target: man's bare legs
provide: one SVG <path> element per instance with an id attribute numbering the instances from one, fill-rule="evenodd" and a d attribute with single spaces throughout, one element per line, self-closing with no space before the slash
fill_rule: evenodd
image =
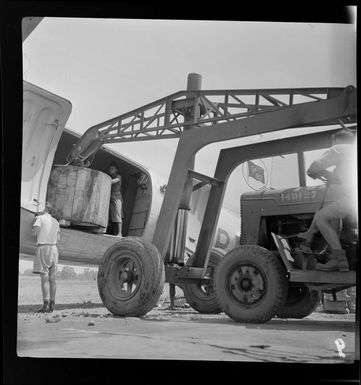
<path id="1" fill-rule="evenodd" d="M 48 273 L 40 273 L 41 279 L 41 287 L 43 299 L 44 302 L 49 302 L 49 296 L 50 290 L 49 277 Z"/>
<path id="2" fill-rule="evenodd" d="M 50 297 L 49 308 L 49 312 L 52 312 L 54 309 L 55 304 L 56 288 L 56 276 L 57 270 L 56 266 L 53 265 L 49 270 L 49 281 Z"/>
<path id="3" fill-rule="evenodd" d="M 333 271 L 337 270 L 344 271 L 348 271 L 349 269 L 348 262 L 346 257 L 345 252 L 342 248 L 340 241 L 338 232 L 335 229 L 333 225 L 337 220 L 340 224 L 340 219 L 330 210 L 326 207 L 317 212 L 314 218 L 317 227 L 330 247 L 332 251 L 331 255 L 331 259 L 325 264 L 317 264 L 315 269 L 326 271 Z"/>
<path id="4" fill-rule="evenodd" d="M 339 239 L 339 235 L 332 224 L 340 220 L 334 216 L 334 215 L 331 211 L 326 208 L 316 213 L 314 218 L 316 225 L 326 241 L 328 243 L 332 250 L 337 249 L 342 249 L 342 247 Z"/>
<path id="5" fill-rule="evenodd" d="M 114 222 L 115 235 L 121 238 L 122 238 L 122 222 Z"/>
<path id="6" fill-rule="evenodd" d="M 40 273 L 41 279 L 41 287 L 44 305 L 37 311 L 42 312 L 53 312 L 55 304 L 56 288 L 56 275 L 57 269 L 54 265 L 49 268 L 49 273 Z"/>
<path id="7" fill-rule="evenodd" d="M 49 278 L 48 273 L 40 273 L 41 281 L 41 287 L 43 299 L 43 303 L 42 307 L 37 310 L 39 312 L 48 312 L 49 310 L 49 295 L 50 289 Z"/>
<path id="8" fill-rule="evenodd" d="M 313 218 L 312 222 L 308 230 L 304 232 L 300 233 L 297 234 L 298 237 L 302 239 L 304 239 L 306 245 L 309 246 L 311 245 L 312 241 L 314 236 L 319 230 L 316 225 L 315 218 Z"/>
<path id="9" fill-rule="evenodd" d="M 318 226 L 317 225 L 316 216 L 317 216 L 319 212 L 317 212 L 314 217 L 310 226 L 308 230 L 304 232 L 300 233 L 297 234 L 297 237 L 303 239 L 304 241 L 304 245 L 307 247 L 311 247 L 311 245 L 315 235 L 320 231 L 322 235 L 322 233 Z M 336 218 L 337 219 L 334 218 L 329 221 L 330 225 L 336 234 L 338 234 L 337 237 L 338 239 L 340 233 L 341 227 L 341 223 L 340 219 Z M 332 247 L 331 244 L 330 247 Z"/>

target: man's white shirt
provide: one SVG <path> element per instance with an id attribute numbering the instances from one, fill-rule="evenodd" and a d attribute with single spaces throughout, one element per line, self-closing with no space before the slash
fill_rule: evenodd
<path id="1" fill-rule="evenodd" d="M 37 244 L 56 244 L 58 240 L 58 234 L 60 231 L 60 227 L 58 221 L 49 214 L 45 213 L 46 214 L 39 215 L 36 219 L 33 226 L 38 226 L 40 229 L 37 238 Z"/>

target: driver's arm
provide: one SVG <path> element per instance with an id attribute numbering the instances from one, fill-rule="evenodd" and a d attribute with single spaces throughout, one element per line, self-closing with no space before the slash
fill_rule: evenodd
<path id="1" fill-rule="evenodd" d="M 340 184 L 341 182 L 337 176 L 332 172 L 327 170 L 328 169 L 323 169 L 317 161 L 316 161 L 311 164 L 311 165 L 307 171 L 307 175 L 313 179 L 317 179 L 321 177 L 327 179 L 328 182 L 336 184 Z"/>
<path id="2" fill-rule="evenodd" d="M 342 183 L 336 175 L 332 172 L 327 169 L 337 164 L 338 156 L 338 152 L 334 145 L 321 155 L 321 157 L 313 162 L 312 163 L 307 171 L 308 176 L 314 179 L 321 178 L 325 178 L 329 182 L 335 184 L 340 184 Z"/>

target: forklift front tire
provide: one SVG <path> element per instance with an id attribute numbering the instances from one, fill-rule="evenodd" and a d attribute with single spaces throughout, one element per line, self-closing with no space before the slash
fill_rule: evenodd
<path id="1" fill-rule="evenodd" d="M 238 322 L 251 323 L 262 323 L 266 322 L 275 316 L 279 308 L 284 304 L 287 294 L 287 282 L 285 269 L 282 263 L 276 255 L 264 248 L 256 245 L 243 245 L 228 252 L 219 263 L 215 271 L 214 286 L 217 300 L 221 308 L 229 317 Z"/>
<path id="2" fill-rule="evenodd" d="M 165 277 L 163 260 L 156 247 L 148 241 L 137 237 L 128 237 L 122 239 L 107 250 L 104 255 L 99 266 L 98 275 L 98 286 L 99 294 L 105 307 L 113 314 L 117 316 L 127 316 L 138 317 L 143 316 L 155 306 L 163 290 Z"/>

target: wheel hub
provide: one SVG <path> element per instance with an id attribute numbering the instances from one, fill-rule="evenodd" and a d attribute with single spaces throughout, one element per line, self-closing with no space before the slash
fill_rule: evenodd
<path id="1" fill-rule="evenodd" d="M 236 267 L 231 274 L 229 282 L 230 282 L 230 291 L 235 299 L 242 304 L 248 305 L 258 303 L 256 302 L 260 301 L 265 293 L 265 280 L 262 273 L 256 266 L 248 265 L 242 265 Z"/>
<path id="2" fill-rule="evenodd" d="M 120 276 L 119 278 L 122 283 L 131 283 L 135 280 L 135 276 L 134 271 L 130 271 L 129 268 L 125 268 L 125 269 L 120 271 Z"/>
<path id="3" fill-rule="evenodd" d="M 252 281 L 248 278 L 244 278 L 240 283 L 241 289 L 245 290 L 243 291 L 247 291 L 251 290 L 252 286 Z"/>
<path id="4" fill-rule="evenodd" d="M 113 277 L 114 287 L 117 287 L 117 294 L 120 298 L 125 299 L 133 295 L 137 290 L 139 283 L 139 268 L 138 263 L 130 257 L 124 257 L 119 260 L 115 269 Z"/>

